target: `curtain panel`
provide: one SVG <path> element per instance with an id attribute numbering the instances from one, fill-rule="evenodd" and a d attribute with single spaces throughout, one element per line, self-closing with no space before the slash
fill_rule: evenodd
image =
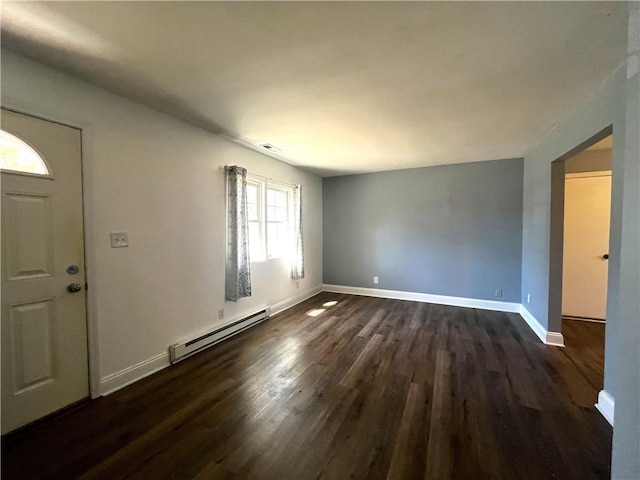
<path id="1" fill-rule="evenodd" d="M 294 245 L 294 254 L 291 275 L 292 279 L 301 279 L 305 277 L 304 266 L 303 226 L 302 217 L 302 194 L 300 185 L 295 185 L 293 188 L 293 223 Z"/>
<path id="2" fill-rule="evenodd" d="M 247 169 L 237 166 L 225 167 L 226 176 L 227 206 L 227 229 L 225 275 L 225 299 L 234 302 L 241 298 L 251 296 L 251 283 L 249 253 L 247 196 Z"/>

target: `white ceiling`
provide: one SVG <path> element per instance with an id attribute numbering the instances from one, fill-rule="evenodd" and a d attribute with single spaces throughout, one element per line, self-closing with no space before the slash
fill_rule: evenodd
<path id="1" fill-rule="evenodd" d="M 268 141 L 281 149 L 280 158 L 322 175 L 332 175 L 524 156 L 552 126 L 567 117 L 626 57 L 626 4 L 615 2 L 336 2 L 2 2 L 2 38 L 3 46 L 215 132 L 255 145 Z"/>

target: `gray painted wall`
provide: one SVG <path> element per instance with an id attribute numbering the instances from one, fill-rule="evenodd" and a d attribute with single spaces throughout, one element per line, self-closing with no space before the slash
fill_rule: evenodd
<path id="1" fill-rule="evenodd" d="M 552 331 L 560 331 L 560 318 L 548 318 L 549 303 L 551 183 L 551 164 L 611 125 L 614 137 L 612 187 L 612 203 L 606 339 L 605 340 L 605 390 L 615 398 L 615 424 L 613 438 L 612 479 L 640 479 L 640 325 L 638 293 L 640 289 L 639 236 L 640 174 L 638 170 L 640 151 L 638 140 L 640 125 L 638 108 L 640 87 L 640 80 L 637 70 L 640 54 L 640 8 L 638 3 L 629 1 L 630 15 L 629 37 L 636 42 L 630 46 L 629 66 L 631 71 L 627 79 L 627 65 L 623 65 L 567 119 L 555 128 L 524 158 L 522 302 L 541 324 Z M 531 293 L 531 304 L 526 303 L 527 293 Z"/>
<path id="2" fill-rule="evenodd" d="M 328 178 L 323 178 L 323 214 L 324 282 L 329 284 L 376 288 L 520 303 L 522 227 L 522 193 L 523 159 L 511 159 Z M 495 297 L 495 289 L 503 289 L 503 297 Z M 379 276 L 379 284 L 373 284 L 373 276 Z"/>
<path id="3" fill-rule="evenodd" d="M 625 119 L 624 168 L 620 255 L 621 261 L 617 315 L 615 319 L 617 324 L 616 337 L 608 339 L 607 349 L 621 352 L 622 357 L 617 365 L 618 382 L 615 397 L 616 404 L 612 462 L 612 479 L 640 478 L 640 209 L 640 75 L 637 68 L 640 63 L 640 3 L 630 1 L 629 36 L 629 51 L 628 66 L 625 72 L 627 77 L 624 93 L 626 111 Z"/>
<path id="4" fill-rule="evenodd" d="M 548 318 L 549 295 L 551 192 L 551 163 L 557 159 L 562 158 L 603 130 L 613 125 L 614 137 L 612 186 L 612 206 L 610 252 L 620 248 L 620 231 L 622 196 L 622 170 L 624 162 L 624 92 L 625 72 L 621 67 L 565 122 L 554 129 L 530 152 L 525 156 L 524 169 L 522 303 L 539 322 L 550 331 L 560 331 L 560 318 Z M 609 267 L 609 292 L 618 290 L 616 280 L 619 276 L 620 258 L 610 258 Z M 531 294 L 531 302 L 527 303 L 527 294 Z"/>

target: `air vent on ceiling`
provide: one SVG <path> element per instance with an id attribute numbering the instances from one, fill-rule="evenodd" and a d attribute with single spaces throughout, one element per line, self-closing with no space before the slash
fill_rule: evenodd
<path id="1" fill-rule="evenodd" d="M 263 148 L 271 152 L 272 152 L 276 153 L 282 151 L 279 148 L 269 143 L 261 143 L 263 144 L 259 144 L 259 147 Z"/>

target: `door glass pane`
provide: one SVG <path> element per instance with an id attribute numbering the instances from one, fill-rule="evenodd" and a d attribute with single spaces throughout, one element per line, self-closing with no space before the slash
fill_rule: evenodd
<path id="1" fill-rule="evenodd" d="M 10 171 L 42 175 L 49 175 L 49 171 L 44 161 L 36 151 L 26 143 L 15 136 L 5 131 L 0 130 L 0 169 Z"/>

